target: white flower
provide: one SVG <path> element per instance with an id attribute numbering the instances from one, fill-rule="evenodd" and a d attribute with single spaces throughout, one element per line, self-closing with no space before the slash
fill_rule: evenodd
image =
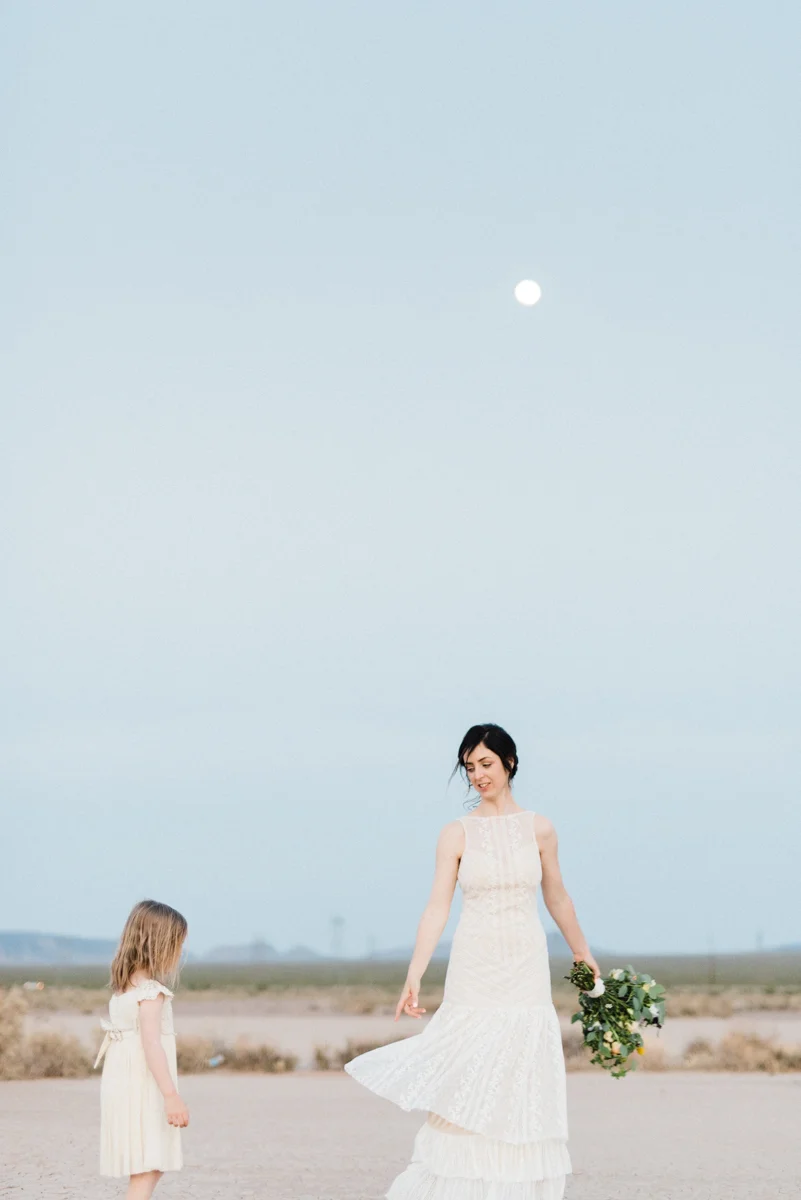
<path id="1" fill-rule="evenodd" d="M 646 993 L 649 992 L 651 984 L 646 982 L 642 984 L 642 988 Z"/>
<path id="2" fill-rule="evenodd" d="M 651 1004 L 648 1011 L 654 1018 L 658 1018 L 661 1016 L 659 1007 L 655 1004 Z"/>
<path id="3" fill-rule="evenodd" d="M 621 979 L 623 976 L 623 971 L 620 969 L 615 969 L 611 971 L 611 977 L 617 980 Z"/>
<path id="4" fill-rule="evenodd" d="M 614 1054 L 619 1054 L 621 1049 L 621 1044 L 618 1042 L 613 1042 L 610 1048 Z"/>
<path id="5" fill-rule="evenodd" d="M 629 1022 L 628 1028 L 630 1032 L 637 1032 L 641 1026 L 637 1020 Z"/>
<path id="6" fill-rule="evenodd" d="M 613 1036 L 611 1030 L 607 1030 L 603 1036 L 603 1040 L 608 1042 L 612 1042 Z"/>

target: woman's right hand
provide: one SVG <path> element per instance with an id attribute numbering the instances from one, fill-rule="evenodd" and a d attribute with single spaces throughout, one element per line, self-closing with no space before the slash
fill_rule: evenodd
<path id="1" fill-rule="evenodd" d="M 419 1006 L 419 995 L 421 980 L 410 975 L 406 980 L 397 1005 L 394 1019 L 396 1023 L 403 1012 L 415 1018 L 419 1018 L 427 1011 Z"/>
<path id="2" fill-rule="evenodd" d="M 169 1124 L 180 1128 L 188 1126 L 189 1122 L 189 1113 L 184 1103 L 179 1094 L 175 1093 L 166 1097 L 164 1104 L 166 1117 Z"/>

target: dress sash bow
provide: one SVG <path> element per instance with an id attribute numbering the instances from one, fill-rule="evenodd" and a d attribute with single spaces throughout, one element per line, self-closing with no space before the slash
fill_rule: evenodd
<path id="1" fill-rule="evenodd" d="M 100 1047 L 96 1060 L 94 1064 L 94 1070 L 98 1067 L 103 1059 L 112 1041 L 122 1041 L 126 1035 L 130 1035 L 137 1031 L 133 1029 L 121 1029 L 114 1025 L 109 1021 L 101 1019 L 100 1023 L 105 1035 Z"/>

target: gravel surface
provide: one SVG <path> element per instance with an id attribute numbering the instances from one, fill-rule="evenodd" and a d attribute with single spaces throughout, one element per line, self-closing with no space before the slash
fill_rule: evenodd
<path id="1" fill-rule="evenodd" d="M 597 1072 L 568 1076 L 571 1146 L 575 1173 L 568 1183 L 566 1200 L 627 1200 L 637 1194 L 648 1200 L 776 1200 L 801 1196 L 801 1076 L 720 1075 L 678 1073 L 634 1075 L 617 1082 Z M 183 1092 L 193 1119 L 184 1139 L 186 1169 L 163 1180 L 155 1194 L 165 1200 L 380 1200 L 393 1176 L 405 1166 L 422 1114 L 404 1114 L 340 1073 L 279 1076 L 217 1074 L 184 1079 Z M 97 1177 L 98 1079 L 89 1080 L 0 1083 L 0 1195 L 45 1200 L 57 1197 L 103 1200 L 124 1195 L 124 1185 Z"/>

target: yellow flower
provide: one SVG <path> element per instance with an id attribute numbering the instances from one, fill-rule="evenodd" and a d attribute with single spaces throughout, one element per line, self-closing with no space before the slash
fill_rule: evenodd
<path id="1" fill-rule="evenodd" d="M 637 1047 L 637 1052 L 640 1056 L 645 1054 L 645 1048 L 644 1046 L 641 1046 Z"/>
<path id="2" fill-rule="evenodd" d="M 646 993 L 649 992 L 651 984 L 647 983 L 643 983 L 642 986 L 643 989 Z"/>

